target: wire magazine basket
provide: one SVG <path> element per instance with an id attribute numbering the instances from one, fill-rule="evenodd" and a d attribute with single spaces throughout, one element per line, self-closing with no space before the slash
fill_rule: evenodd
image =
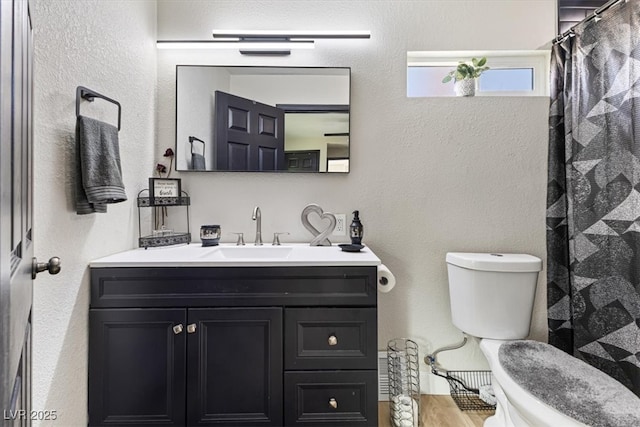
<path id="1" fill-rule="evenodd" d="M 496 398 L 491 383 L 491 371 L 481 370 L 458 370 L 454 371 L 441 369 L 438 365 L 436 359 L 437 354 L 441 352 L 455 350 L 464 346 L 467 342 L 467 337 L 465 333 L 462 341 L 457 344 L 443 347 L 436 350 L 431 354 L 427 355 L 424 360 L 431 368 L 431 373 L 447 380 L 450 388 L 450 393 L 452 398 L 461 411 L 487 412 L 493 412 L 496 408 Z"/>
<path id="2" fill-rule="evenodd" d="M 463 411 L 474 411 L 478 412 L 489 411 L 494 411 L 497 406 L 486 403 L 479 397 L 481 388 L 491 384 L 491 371 L 447 371 L 445 377 L 449 384 L 451 396 L 459 408 Z"/>

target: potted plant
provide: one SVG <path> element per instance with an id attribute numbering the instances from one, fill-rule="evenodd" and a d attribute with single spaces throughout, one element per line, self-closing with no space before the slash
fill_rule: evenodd
<path id="1" fill-rule="evenodd" d="M 487 61 L 485 56 L 481 58 L 472 58 L 471 61 L 460 61 L 455 70 L 452 71 L 447 74 L 442 81 L 444 84 L 454 80 L 454 90 L 457 96 L 475 96 L 475 91 L 476 79 L 485 71 L 490 68 L 485 65 Z"/>

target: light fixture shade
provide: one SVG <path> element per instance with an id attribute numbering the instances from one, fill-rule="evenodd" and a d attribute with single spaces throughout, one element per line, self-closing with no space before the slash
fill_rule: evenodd
<path id="1" fill-rule="evenodd" d="M 302 31 L 298 30 L 245 30 L 231 29 L 227 30 L 217 29 L 213 29 L 212 34 L 214 39 L 223 38 L 252 39 L 285 39 L 290 40 L 301 39 L 305 40 L 314 39 L 366 39 L 370 38 L 370 31 L 366 30 L 327 31 L 315 30 Z"/>
<path id="2" fill-rule="evenodd" d="M 237 49 L 253 51 L 288 50 L 289 49 L 314 49 L 314 41 L 288 41 L 278 42 L 256 41 L 251 42 L 245 41 L 229 41 L 207 40 L 157 40 L 157 47 L 160 49 Z"/>

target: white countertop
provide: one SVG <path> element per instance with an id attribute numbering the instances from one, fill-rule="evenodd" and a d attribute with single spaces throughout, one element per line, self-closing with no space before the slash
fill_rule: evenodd
<path id="1" fill-rule="evenodd" d="M 90 267 L 244 267 L 307 266 L 376 266 L 381 264 L 381 260 L 366 246 L 359 252 L 344 252 L 338 245 L 328 246 L 311 246 L 307 243 L 284 244 L 280 246 L 273 246 L 269 244 L 257 247 L 252 244 L 244 246 L 237 246 L 233 244 L 222 244 L 218 246 L 204 247 L 197 241 L 188 245 L 179 245 L 144 249 L 140 248 L 121 252 L 94 260 L 90 262 Z"/>

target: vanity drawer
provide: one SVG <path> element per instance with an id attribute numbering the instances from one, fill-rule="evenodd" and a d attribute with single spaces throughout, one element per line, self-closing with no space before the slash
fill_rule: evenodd
<path id="1" fill-rule="evenodd" d="M 377 313 L 376 308 L 294 308 L 285 310 L 285 370 L 320 369 L 377 369 Z"/>
<path id="2" fill-rule="evenodd" d="M 141 267 L 91 268 L 91 308 L 158 307 L 283 306 L 318 306 L 322 305 L 341 306 L 375 306 L 377 298 L 377 271 L 375 266 L 351 267 L 326 266 L 322 267 L 160 267 L 153 268 Z"/>
<path id="3" fill-rule="evenodd" d="M 353 426 L 377 426 L 377 400 L 374 395 L 377 391 L 377 371 L 333 371 L 285 372 L 285 388 L 284 401 L 288 403 L 285 410 L 285 426 L 338 426 L 342 427 Z"/>

